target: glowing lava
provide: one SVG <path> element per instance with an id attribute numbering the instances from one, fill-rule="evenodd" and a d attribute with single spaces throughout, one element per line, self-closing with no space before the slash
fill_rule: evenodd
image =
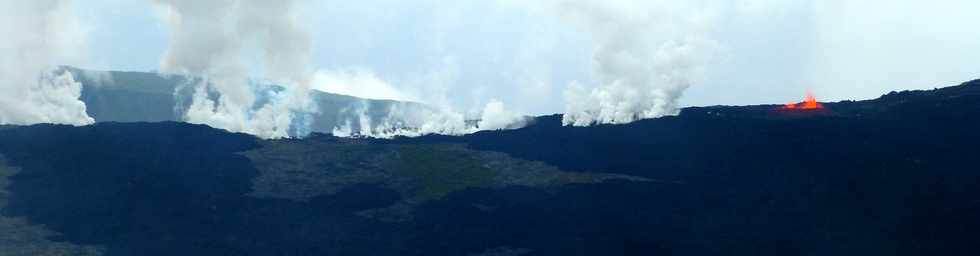
<path id="1" fill-rule="evenodd" d="M 824 106 L 818 102 L 816 100 L 815 96 L 811 93 L 807 93 L 807 95 L 804 102 L 798 103 L 790 103 L 783 106 L 782 109 L 801 110 L 811 110 L 824 109 Z"/>

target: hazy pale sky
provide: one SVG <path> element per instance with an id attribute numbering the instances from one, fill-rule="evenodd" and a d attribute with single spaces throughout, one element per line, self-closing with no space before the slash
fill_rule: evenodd
<path id="1" fill-rule="evenodd" d="M 737 0 L 729 1 L 650 1 L 656 4 L 623 1 L 608 8 L 610 17 L 639 15 L 646 18 L 628 33 L 637 34 L 674 33 L 687 39 L 689 30 L 699 30 L 695 35 L 713 43 L 710 49 L 697 53 L 708 57 L 697 63 L 690 87 L 680 97 L 680 105 L 750 104 L 781 103 L 801 99 L 808 89 L 824 100 L 861 99 L 872 98 L 892 90 L 934 88 L 980 78 L 980 36 L 975 36 L 980 20 L 975 15 L 980 8 L 980 1 L 961 0 L 905 1 L 789 1 Z M 564 112 L 563 94 L 574 81 L 593 88 L 603 80 L 596 68 L 596 50 L 618 37 L 605 38 L 584 26 L 548 1 L 396 1 L 392 0 L 364 1 L 329 0 L 323 1 L 301 1 L 300 18 L 312 32 L 313 69 L 317 70 L 316 88 L 361 96 L 415 100 L 471 111 L 496 98 L 513 111 L 531 114 Z M 158 18 L 159 12 L 151 1 L 115 0 L 74 1 L 74 8 L 86 33 L 86 55 L 72 64 L 94 69 L 147 71 L 158 69 L 168 41 L 167 28 Z"/>

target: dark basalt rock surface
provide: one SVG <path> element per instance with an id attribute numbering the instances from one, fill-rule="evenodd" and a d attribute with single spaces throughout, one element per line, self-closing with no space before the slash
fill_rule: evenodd
<path id="1" fill-rule="evenodd" d="M 876 100 L 824 103 L 831 114 L 812 115 L 772 111 L 780 106 L 706 107 L 684 109 L 680 115 L 617 125 L 564 127 L 560 115 L 539 117 L 528 128 L 482 132 L 462 137 L 434 136 L 388 140 L 349 140 L 318 134 L 301 140 L 261 141 L 251 136 L 183 123 L 103 123 L 82 127 L 47 125 L 0 128 L 0 153 L 9 165 L 20 170 L 9 178 L 1 218 L 20 218 L 53 231 L 49 242 L 96 248 L 110 255 L 980 255 L 980 149 L 980 82 L 935 90 L 890 93 Z M 408 176 L 381 170 L 368 181 L 344 180 L 339 187 L 294 200 L 268 187 L 257 197 L 253 188 L 260 172 L 256 166 L 277 166 L 276 186 L 289 185 L 289 166 L 312 166 L 296 174 L 296 184 L 312 184 L 305 177 L 346 177 L 335 168 L 390 168 L 390 164 L 412 165 Z M 576 180 L 601 174 L 632 178 L 585 182 L 568 182 L 540 187 L 515 184 L 489 185 L 485 176 L 439 179 L 456 164 L 470 169 L 548 166 L 546 173 Z M 399 204 L 427 188 L 437 188 L 438 195 L 412 205 L 411 220 L 390 222 L 358 213 Z M 315 162 L 266 151 L 280 147 L 331 160 L 331 153 L 348 154 L 351 143 L 368 145 L 353 155 L 338 155 L 338 163 Z M 376 179 L 404 179 L 405 183 L 381 182 Z M 380 165 L 368 160 L 389 157 Z M 414 156 L 400 159 L 407 148 Z M 518 181 L 533 181 L 536 177 L 521 177 Z"/>

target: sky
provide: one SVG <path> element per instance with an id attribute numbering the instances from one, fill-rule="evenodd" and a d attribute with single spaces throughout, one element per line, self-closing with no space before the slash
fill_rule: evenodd
<path id="1" fill-rule="evenodd" d="M 894 90 L 925 89 L 948 86 L 980 77 L 980 37 L 973 35 L 980 22 L 973 14 L 980 9 L 979 1 L 961 0 L 818 1 L 772 0 L 688 1 L 509 0 L 457 1 L 426 0 L 412 1 L 380 0 L 352 1 L 328 0 L 296 0 L 291 16 L 310 37 L 311 88 L 362 97 L 418 101 L 477 117 L 489 102 L 510 112 L 535 115 L 566 112 L 577 119 L 567 123 L 623 122 L 669 114 L 684 106 L 770 104 L 801 100 L 808 90 L 824 101 L 873 98 Z M 160 1 L 108 0 L 73 1 L 72 7 L 84 36 L 83 56 L 64 60 L 68 64 L 92 69 L 146 71 L 162 69 L 175 28 L 165 20 Z M 242 61 L 245 69 L 256 76 L 265 76 L 263 60 L 245 53 Z"/>

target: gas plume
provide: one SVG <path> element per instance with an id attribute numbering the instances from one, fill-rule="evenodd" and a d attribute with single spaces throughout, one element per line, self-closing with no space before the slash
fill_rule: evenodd
<path id="1" fill-rule="evenodd" d="M 205 124 L 232 131 L 249 133 L 264 138 L 276 138 L 287 137 L 293 130 L 309 130 L 303 126 L 309 123 L 296 121 L 317 110 L 309 95 L 312 73 L 308 65 L 311 52 L 309 32 L 298 20 L 296 13 L 296 1 L 265 1 L 231 0 L 199 1 L 195 0 L 155 0 L 161 10 L 160 15 L 169 29 L 169 44 L 160 65 L 163 72 L 185 75 L 192 78 L 187 85 L 194 94 L 184 117 L 188 122 Z M 253 75 L 267 79 L 262 81 L 250 80 Z M 257 52 L 258 56 L 245 55 L 244 52 Z M 180 92 L 189 88 L 177 88 Z"/>
<path id="2" fill-rule="evenodd" d="M 560 1 L 557 8 L 564 19 L 591 35 L 595 47 L 592 53 L 593 65 L 597 85 L 589 89 L 580 82 L 573 82 L 565 91 L 566 112 L 563 119 L 565 125 L 583 126 L 600 123 L 628 123 L 636 120 L 674 114 L 678 112 L 677 100 L 695 80 L 716 47 L 716 42 L 706 37 L 712 18 L 702 8 L 686 2 L 654 1 L 639 3 L 631 1 Z"/>
<path id="3" fill-rule="evenodd" d="M 81 86 L 70 73 L 57 66 L 80 56 L 84 46 L 84 32 L 72 8 L 72 1 L 58 0 L 33 0 L 31 1 L 5 1 L 0 9 L 0 32 L 4 37 L 0 42 L 0 73 L 0 124 L 20 124 L 53 123 L 79 125 L 91 124 L 95 121 L 87 115 L 85 104 L 80 100 Z"/>

